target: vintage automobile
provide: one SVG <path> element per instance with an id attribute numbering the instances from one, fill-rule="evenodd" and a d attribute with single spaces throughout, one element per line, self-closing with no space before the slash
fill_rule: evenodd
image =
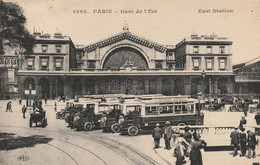
<path id="1" fill-rule="evenodd" d="M 213 102 L 208 105 L 207 109 L 210 110 L 222 110 L 225 106 L 225 102 L 222 102 L 221 99 L 217 99 L 215 98 Z"/>
<path id="2" fill-rule="evenodd" d="M 29 126 L 31 128 L 33 123 L 35 123 L 37 127 L 37 122 L 38 123 L 40 123 L 42 127 L 46 127 L 47 125 L 46 111 L 42 110 L 38 110 L 40 109 L 36 110 L 32 113 L 30 113 Z"/>
<path id="3" fill-rule="evenodd" d="M 198 99 L 196 99 L 181 97 L 165 97 L 161 99 L 160 98 L 149 100 L 142 100 L 134 102 L 125 105 L 128 112 L 124 119 L 125 120 L 122 124 L 121 130 L 121 134 L 127 134 L 131 136 L 134 136 L 141 132 L 145 133 L 151 132 L 157 123 L 163 126 L 166 121 L 170 121 L 172 125 L 199 125 L 203 124 L 204 120 L 204 114 L 200 112 Z"/>

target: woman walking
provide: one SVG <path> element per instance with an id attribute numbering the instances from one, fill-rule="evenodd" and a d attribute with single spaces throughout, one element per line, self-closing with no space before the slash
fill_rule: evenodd
<path id="1" fill-rule="evenodd" d="M 194 140 L 191 144 L 191 148 L 190 157 L 191 165 L 203 165 L 201 152 L 200 149 L 205 148 L 207 144 L 205 141 L 201 140 L 198 139 L 200 138 L 199 135 L 196 139 L 195 137 Z"/>

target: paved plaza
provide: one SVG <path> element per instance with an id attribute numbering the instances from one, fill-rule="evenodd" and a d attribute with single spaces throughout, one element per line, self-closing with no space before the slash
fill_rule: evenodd
<path id="1" fill-rule="evenodd" d="M 43 107 L 46 111 L 48 122 L 48 126 L 45 128 L 37 127 L 29 128 L 29 113 L 25 113 L 27 118 L 23 119 L 21 109 L 22 105 L 18 105 L 18 101 L 12 99 L 13 112 L 5 112 L 7 100 L 0 101 L 0 141 L 7 140 L 10 146 L 15 145 L 10 143 L 10 139 L 25 139 L 26 143 L 31 140 L 31 142 L 37 142 L 26 146 L 20 144 L 12 149 L 1 148 L 0 153 L 0 164 L 75 164 L 175 164 L 176 159 L 173 155 L 173 149 L 169 150 L 164 149 L 164 140 L 161 139 L 160 149 L 153 150 L 153 139 L 151 135 L 140 135 L 132 137 L 128 136 L 123 136 L 116 133 L 104 133 L 100 130 L 95 130 L 90 132 L 76 131 L 66 127 L 64 120 L 57 120 L 55 117 L 54 104 L 54 100 L 48 100 L 46 106 L 43 102 Z M 251 165 L 256 162 L 260 162 L 260 147 L 256 146 L 257 157 L 253 159 L 249 159 L 246 157 L 232 156 L 232 151 L 222 151 L 206 152 L 202 150 L 203 163 L 206 165 Z M 242 112 L 213 112 L 205 111 L 205 126 L 234 126 L 238 125 L 240 119 L 243 114 Z M 228 145 L 230 130 L 225 130 L 217 132 L 209 137 L 205 134 L 201 136 L 206 142 L 210 143 L 214 138 L 223 140 L 219 142 Z M 249 113 L 247 117 L 247 126 L 255 126 L 254 114 Z M 187 164 L 191 164 L 187 158 Z M 26 102 L 23 99 L 23 104 Z M 174 145 L 172 140 L 172 145 Z"/>

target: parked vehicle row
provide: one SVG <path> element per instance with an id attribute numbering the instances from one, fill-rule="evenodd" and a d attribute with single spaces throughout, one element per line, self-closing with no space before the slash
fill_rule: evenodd
<path id="1" fill-rule="evenodd" d="M 114 132 L 121 132 L 121 134 L 136 135 L 141 132 L 149 132 L 154 128 L 156 123 L 164 124 L 166 121 L 170 121 L 172 125 L 185 124 L 194 125 L 203 124 L 204 118 L 204 113 L 199 113 L 200 103 L 197 99 L 188 98 L 187 96 L 170 96 L 154 95 L 120 96 L 114 96 L 110 95 L 109 97 L 101 96 L 103 97 L 96 97 L 79 99 L 79 102 L 67 102 L 64 109 L 56 114 L 60 116 L 65 116 L 65 120 L 68 124 L 69 127 L 79 130 L 91 131 L 93 129 L 97 129 L 101 128 L 105 132 L 111 131 Z"/>

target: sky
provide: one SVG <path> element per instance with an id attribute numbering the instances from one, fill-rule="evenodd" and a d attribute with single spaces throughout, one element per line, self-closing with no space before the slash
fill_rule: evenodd
<path id="1" fill-rule="evenodd" d="M 212 1 L 206 0 L 4 0 L 4 2 L 16 2 L 23 8 L 27 21 L 27 28 L 32 34 L 35 28 L 39 32 L 53 34 L 57 32 L 70 36 L 75 45 L 88 45 L 122 32 L 123 24 L 127 22 L 130 32 L 163 45 L 175 45 L 185 38 L 190 36 L 193 32 L 202 35 L 214 33 L 221 37 L 228 37 L 233 41 L 232 52 L 233 64 L 243 63 L 258 57 L 260 57 L 260 0 L 216 0 Z M 232 12 L 218 13 L 213 13 L 213 9 L 233 11 Z M 84 12 L 77 14 L 76 10 L 81 10 Z M 106 13 L 99 12 L 106 9 Z M 136 13 L 137 10 L 142 12 Z M 201 11 L 209 11 L 206 13 Z M 149 8 L 151 12 L 148 13 Z"/>

